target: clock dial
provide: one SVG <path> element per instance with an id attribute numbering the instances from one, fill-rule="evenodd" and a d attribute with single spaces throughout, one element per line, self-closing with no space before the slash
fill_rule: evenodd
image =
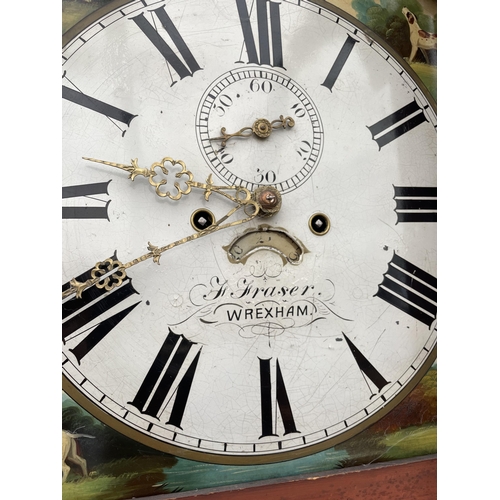
<path id="1" fill-rule="evenodd" d="M 107 423 L 145 444 L 186 457 L 221 463 L 259 463 L 290 459 L 324 449 L 352 436 L 386 414 L 414 387 L 436 357 L 437 286 L 436 271 L 436 107 L 405 62 L 355 20 L 324 2 L 254 0 L 198 0 L 194 2 L 156 1 L 119 1 L 90 16 L 63 40 L 63 387 L 74 399 Z M 208 224 L 224 224 L 242 204 L 240 199 L 221 196 L 220 186 L 240 186 L 254 192 L 255 199 L 274 208 L 262 216 L 250 217 L 250 205 L 243 209 L 248 222 L 209 232 Z M 121 264 L 176 241 L 165 254 L 128 267 Z M 160 161 L 155 177 L 123 171 L 131 162 L 145 169 Z M 167 155 L 182 160 L 204 191 L 191 189 L 185 170 Z M 180 196 L 156 196 L 156 187 Z M 88 283 L 75 295 L 74 283 Z"/>

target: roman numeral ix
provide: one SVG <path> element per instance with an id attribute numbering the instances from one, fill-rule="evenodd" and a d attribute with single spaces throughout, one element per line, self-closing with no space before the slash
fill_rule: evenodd
<path id="1" fill-rule="evenodd" d="M 108 186 L 111 181 L 106 182 L 96 183 L 63 187 L 62 190 L 62 199 L 83 198 L 94 199 L 102 203 L 102 206 L 88 206 L 84 205 L 76 206 L 62 206 L 62 219 L 105 219 L 109 221 L 108 211 L 108 207 L 111 200 L 105 201 L 94 197 L 101 195 L 108 195 Z"/>
<path id="2" fill-rule="evenodd" d="M 272 413 L 276 413 L 276 405 L 279 409 L 284 427 L 284 435 L 294 432 L 299 432 L 296 428 L 291 406 L 278 360 L 276 360 L 275 371 L 275 392 L 273 388 L 271 373 L 271 359 L 259 359 L 261 391 L 261 408 L 262 430 L 261 438 L 267 436 L 277 436 Z"/>

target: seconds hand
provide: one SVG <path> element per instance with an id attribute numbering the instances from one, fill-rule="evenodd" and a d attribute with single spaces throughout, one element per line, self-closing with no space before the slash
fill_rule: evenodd
<path id="1" fill-rule="evenodd" d="M 221 147 L 224 148 L 228 140 L 233 137 L 238 137 L 247 138 L 252 136 L 252 134 L 262 139 L 268 138 L 271 134 L 273 130 L 281 128 L 293 127 L 295 125 L 295 121 L 289 116 L 285 118 L 281 114 L 279 119 L 271 121 L 263 118 L 260 118 L 255 121 L 251 127 L 245 127 L 234 133 L 230 134 L 226 133 L 226 127 L 221 127 L 221 136 L 209 138 L 210 141 L 216 141 L 221 140 Z"/>

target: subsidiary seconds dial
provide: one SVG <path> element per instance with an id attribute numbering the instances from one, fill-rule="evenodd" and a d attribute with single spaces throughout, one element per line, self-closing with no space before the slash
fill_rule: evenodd
<path id="1" fill-rule="evenodd" d="M 323 128 L 319 113 L 311 99 L 303 89 L 289 77 L 275 70 L 249 67 L 228 71 L 212 83 L 201 98 L 196 115 L 197 140 L 202 153 L 211 169 L 230 184 L 242 185 L 251 190 L 263 184 L 271 184 L 284 194 L 300 186 L 311 176 L 319 162 L 323 147 Z M 263 134 L 252 133 L 252 126 L 259 127 L 264 127 Z"/>

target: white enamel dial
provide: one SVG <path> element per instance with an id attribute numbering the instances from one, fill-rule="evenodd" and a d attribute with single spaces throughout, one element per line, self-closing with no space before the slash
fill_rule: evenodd
<path id="1" fill-rule="evenodd" d="M 113 256 L 124 264 L 148 252 L 148 244 L 163 246 L 193 234 L 192 216 L 202 209 L 222 218 L 235 204 L 214 192 L 207 200 L 196 188 L 178 200 L 159 197 L 144 176 L 130 180 L 127 171 L 82 159 L 87 157 L 129 166 L 133 158 L 144 169 L 168 156 L 184 162 L 196 181 L 205 183 L 210 174 L 214 186 L 241 185 L 252 191 L 261 185 L 274 185 L 283 196 L 280 212 L 188 241 L 162 254 L 159 265 L 150 259 L 128 269 L 121 285 L 108 291 L 94 285 L 63 300 L 63 388 L 104 422 L 151 446 L 193 459 L 224 463 L 261 463 L 293 458 L 324 449 L 350 437 L 386 414 L 411 390 L 436 358 L 436 108 L 409 67 L 356 21 L 324 2 L 254 0 L 143 1 L 118 2 L 92 15 L 63 41 L 63 290 L 88 279 L 95 264 Z M 231 137 L 224 146 L 215 138 L 223 126 L 232 134 L 261 118 L 273 121 L 282 115 L 294 118 L 294 127 L 274 129 L 268 137 Z M 184 188 L 186 177 L 173 178 L 180 166 L 167 163 L 167 187 L 175 193 L 174 179 Z"/>

